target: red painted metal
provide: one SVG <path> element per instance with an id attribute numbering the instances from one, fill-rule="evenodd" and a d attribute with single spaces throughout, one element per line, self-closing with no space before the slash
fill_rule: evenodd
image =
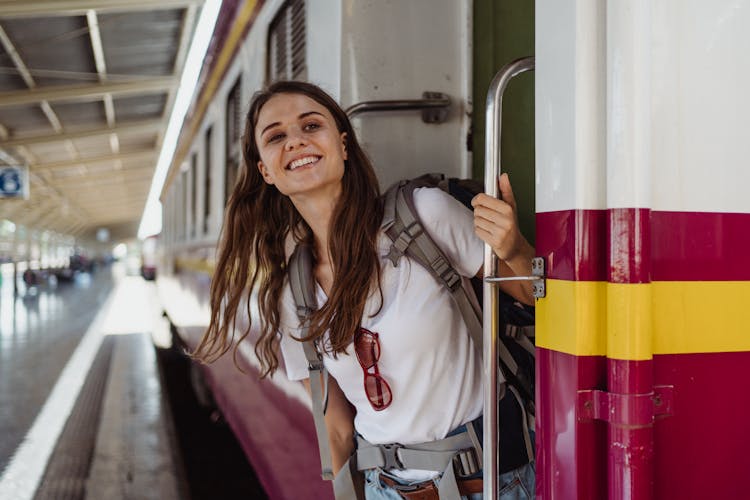
<path id="1" fill-rule="evenodd" d="M 659 385 L 671 385 L 675 387 L 673 416 L 656 419 L 654 436 L 656 449 L 654 497 L 658 499 L 686 499 L 701 498 L 750 499 L 750 481 L 747 476 L 750 465 L 750 393 L 745 386 L 750 367 L 750 352 L 728 352 L 722 353 L 654 355 L 654 382 Z"/>
<path id="2" fill-rule="evenodd" d="M 652 230 L 656 240 L 652 245 L 651 257 L 652 261 L 652 281 L 750 281 L 750 266 L 744 265 L 750 248 L 750 213 L 659 212 L 653 211 L 651 217 Z"/>
<path id="3" fill-rule="evenodd" d="M 605 210 L 566 210 L 552 212 L 536 213 L 536 243 L 537 255 L 545 257 L 547 268 L 547 278 L 576 281 L 605 281 L 607 276 L 606 244 L 607 219 Z"/>
<path id="4" fill-rule="evenodd" d="M 586 390 L 578 392 L 577 416 L 579 421 L 583 421 L 596 419 L 622 425 L 641 425 L 652 424 L 657 416 L 671 416 L 674 390 L 673 386 L 657 386 L 652 393 L 640 394 L 619 394 L 596 390 Z"/>
<path id="5" fill-rule="evenodd" d="M 654 476 L 653 404 L 650 419 L 624 412 L 621 416 L 625 419 L 610 419 L 608 429 L 608 499 L 613 500 L 627 499 L 638 500 L 649 500 L 653 498 Z M 650 209 L 616 208 L 607 211 L 608 281 L 612 283 L 649 283 L 651 268 L 650 254 L 651 244 Z M 653 392 L 653 360 L 622 360 L 607 357 L 607 391 L 621 401 L 632 402 L 642 400 Z M 650 335 L 641 342 L 651 342 L 650 334 L 634 330 L 625 334 L 630 335 Z"/>
<path id="6" fill-rule="evenodd" d="M 607 210 L 608 228 L 609 235 L 607 239 L 608 247 L 608 270 L 607 281 L 614 283 L 645 283 L 650 282 L 651 263 L 650 254 L 651 248 L 650 209 L 626 208 Z"/>
<path id="7" fill-rule="evenodd" d="M 581 281 L 611 281 L 625 283 L 649 282 L 643 263 L 650 261 L 650 281 L 750 281 L 750 266 L 737 265 L 745 259 L 750 244 L 750 214 L 744 213 L 673 212 L 651 211 L 648 219 L 644 209 L 614 209 L 612 210 L 567 210 L 537 214 L 537 253 L 547 258 L 547 277 L 554 279 Z M 609 224 L 622 235 L 614 248 L 608 248 L 606 236 Z M 636 244 L 638 238 L 651 239 L 645 246 L 638 244 L 643 251 L 638 255 L 627 247 Z M 652 231 L 646 231 L 646 222 L 649 218 Z M 612 270 L 611 262 L 617 262 L 617 270 Z M 606 258 L 614 251 L 609 264 Z"/>
<path id="8" fill-rule="evenodd" d="M 607 470 L 605 457 L 607 453 L 607 424 L 599 420 L 579 421 L 576 415 L 577 392 L 581 390 L 602 389 L 606 386 L 606 358 L 602 356 L 577 356 L 538 347 L 536 367 L 537 407 L 536 432 L 537 458 L 536 466 L 537 474 L 537 498 L 547 500 L 599 500 L 606 497 L 607 485 Z"/>
<path id="9" fill-rule="evenodd" d="M 624 413 L 622 417 L 637 417 L 630 421 L 626 418 L 610 421 L 608 428 L 608 496 L 611 500 L 622 499 L 645 500 L 653 498 L 654 478 L 654 451 L 653 428 L 654 418 L 652 405 L 650 419 Z M 653 360 L 639 361 L 620 360 L 607 358 L 608 390 L 622 400 L 631 401 L 650 396 L 653 389 Z"/>

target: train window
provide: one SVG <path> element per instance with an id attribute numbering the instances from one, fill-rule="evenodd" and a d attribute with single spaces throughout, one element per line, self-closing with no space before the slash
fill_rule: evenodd
<path id="1" fill-rule="evenodd" d="M 267 77 L 268 81 L 285 80 L 303 80 L 307 78 L 306 57 L 306 33 L 305 4 L 304 0 L 289 0 L 279 11 L 270 26 L 268 38 Z"/>
<path id="2" fill-rule="evenodd" d="M 180 241 L 185 241 L 187 234 L 186 227 L 187 229 L 187 211 L 188 189 L 187 171 L 183 171 L 181 176 L 180 197 L 180 203 L 179 207 L 180 213 L 180 226 L 179 233 Z"/>
<path id="3" fill-rule="evenodd" d="M 195 153 L 191 156 L 190 173 L 190 237 L 193 238 L 197 235 L 197 181 L 197 153 Z"/>
<path id="4" fill-rule="evenodd" d="M 240 163 L 241 149 L 240 151 L 241 119 L 241 78 L 238 78 L 230 91 L 227 99 L 226 114 L 226 151 L 225 174 L 225 205 L 234 186 L 237 177 L 237 173 Z"/>
<path id="5" fill-rule="evenodd" d="M 213 128 L 209 127 L 206 132 L 204 148 L 204 187 L 203 234 L 208 234 L 210 225 L 209 225 L 211 210 L 211 186 L 212 164 L 211 160 L 212 150 L 212 134 Z"/>

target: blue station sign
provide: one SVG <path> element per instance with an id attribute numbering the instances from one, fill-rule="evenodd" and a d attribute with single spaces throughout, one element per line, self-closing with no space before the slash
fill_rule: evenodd
<path id="1" fill-rule="evenodd" d="M 27 167 L 23 166 L 0 166 L 0 198 L 28 198 L 29 194 L 28 175 Z"/>

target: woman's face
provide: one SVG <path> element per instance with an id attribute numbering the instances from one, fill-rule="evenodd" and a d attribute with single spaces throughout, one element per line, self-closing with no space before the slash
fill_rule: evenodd
<path id="1" fill-rule="evenodd" d="M 325 107 L 314 100 L 302 94 L 277 94 L 269 99 L 260 111 L 254 133 L 260 156 L 258 167 L 266 182 L 275 185 L 280 192 L 292 198 L 303 196 L 324 196 L 335 200 L 340 193 L 345 161 L 347 157 L 345 144 L 346 134 L 339 132 L 333 117 Z"/>

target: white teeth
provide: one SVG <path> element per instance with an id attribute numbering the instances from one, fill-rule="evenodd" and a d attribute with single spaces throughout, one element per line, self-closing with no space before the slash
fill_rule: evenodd
<path id="1" fill-rule="evenodd" d="M 293 170 L 301 166 L 315 162 L 320 158 L 313 156 L 306 157 L 295 160 L 289 164 L 288 169 Z"/>

